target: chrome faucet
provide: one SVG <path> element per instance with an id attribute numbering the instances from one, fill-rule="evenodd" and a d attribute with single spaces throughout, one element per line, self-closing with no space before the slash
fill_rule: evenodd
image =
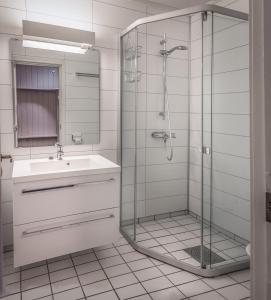
<path id="1" fill-rule="evenodd" d="M 58 143 L 55 144 L 55 145 L 57 148 L 57 160 L 61 160 L 63 159 L 62 156 L 64 155 L 63 146 L 62 144 Z"/>

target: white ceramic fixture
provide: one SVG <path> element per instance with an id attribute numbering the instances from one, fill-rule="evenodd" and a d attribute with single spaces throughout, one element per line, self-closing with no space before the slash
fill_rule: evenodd
<path id="1" fill-rule="evenodd" d="M 119 238 L 119 209 L 120 187 L 120 167 L 114 163 L 99 155 L 91 155 L 87 156 L 66 157 L 62 160 L 55 160 L 43 159 L 15 161 L 13 169 L 13 203 L 14 249 L 14 266 L 16 267 L 74 252 L 103 245 L 115 241 Z"/>

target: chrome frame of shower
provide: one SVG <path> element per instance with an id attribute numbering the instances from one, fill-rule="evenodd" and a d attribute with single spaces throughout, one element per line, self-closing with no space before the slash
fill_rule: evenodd
<path id="1" fill-rule="evenodd" d="M 122 207 L 122 190 L 120 195 L 120 231 L 129 243 L 136 251 L 186 271 L 205 277 L 212 277 L 249 268 L 249 258 L 246 260 L 227 263 L 219 265 L 214 268 L 208 268 L 196 267 L 187 263 L 165 256 L 149 249 L 139 246 L 136 242 L 136 232 L 137 216 L 136 212 L 137 208 L 137 201 L 136 197 L 137 183 L 136 172 L 135 170 L 134 186 L 135 191 L 134 196 L 134 220 L 133 224 L 134 226 L 133 239 L 123 230 L 121 225 Z M 124 53 L 121 41 L 124 36 L 131 31 L 141 25 L 173 18 L 177 17 L 188 16 L 198 13 L 211 12 L 213 16 L 214 13 L 246 21 L 249 21 L 248 14 L 215 5 L 202 4 L 204 5 L 201 5 L 173 11 L 139 19 L 122 31 L 120 35 L 120 113 L 120 128 L 121 132 L 120 137 L 120 146 L 121 150 L 120 155 L 120 160 L 122 163 L 122 113 L 123 97 L 122 93 L 123 77 L 123 69 L 122 58 Z M 137 168 L 137 162 L 136 147 L 135 150 L 135 169 Z M 122 188 L 122 175 L 121 177 L 120 183 Z M 135 97 L 137 97 L 137 89 L 135 92 Z M 213 21 L 212 23 L 212 34 L 213 32 Z M 137 64 L 135 70 L 137 73 Z M 137 114 L 136 108 L 134 113 Z M 138 139 L 136 135 L 134 139 Z M 189 182 L 188 184 L 188 192 L 189 190 Z M 211 223 L 210 225 L 210 232 L 211 230 Z"/>

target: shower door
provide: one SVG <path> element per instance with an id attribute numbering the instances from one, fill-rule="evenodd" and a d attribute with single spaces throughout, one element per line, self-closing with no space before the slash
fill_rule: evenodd
<path id="1" fill-rule="evenodd" d="M 137 60 L 138 56 L 137 37 L 137 29 L 135 28 L 124 36 L 123 36 L 121 40 L 121 117 L 121 162 L 122 166 L 121 203 L 120 221 L 121 231 L 125 234 L 132 240 L 134 240 L 136 236 L 135 229 L 136 231 L 136 205 L 135 201 L 136 197 L 136 183 L 137 173 L 136 162 L 137 134 L 136 130 L 137 126 L 137 114 L 136 110 L 137 102 L 137 85 L 138 81 Z"/>
<path id="2" fill-rule="evenodd" d="M 226 264 L 236 265 L 247 260 L 245 248 L 249 241 L 250 231 L 250 160 L 249 111 L 249 75 L 248 22 L 216 13 L 209 13 L 203 18 L 202 69 L 202 207 L 202 245 L 209 249 L 202 252 L 202 267 L 213 268 Z"/>

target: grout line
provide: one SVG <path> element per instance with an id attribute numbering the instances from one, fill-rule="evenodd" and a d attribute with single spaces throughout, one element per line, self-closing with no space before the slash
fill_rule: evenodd
<path id="1" fill-rule="evenodd" d="M 48 274 L 49 282 L 51 291 L 52 299 L 54 300 L 53 290 L 51 281 L 49 269 L 48 262 L 46 259 L 46 266 Z"/>
<path id="2" fill-rule="evenodd" d="M 95 255 L 101 268 L 101 269 L 105 275 L 107 279 L 107 280 L 111 286 L 113 291 L 114 291 L 118 299 L 120 299 L 113 286 L 109 278 L 104 270 L 104 269 L 101 263 L 100 262 L 100 261 L 97 256 L 94 250 L 94 255 Z"/>
<path id="3" fill-rule="evenodd" d="M 82 285 L 77 271 L 73 260 L 71 255 L 69 255 L 71 261 L 73 266 L 74 271 L 75 269 L 76 276 L 80 286 L 85 299 L 87 299 L 86 295 L 83 288 L 82 289 Z"/>

